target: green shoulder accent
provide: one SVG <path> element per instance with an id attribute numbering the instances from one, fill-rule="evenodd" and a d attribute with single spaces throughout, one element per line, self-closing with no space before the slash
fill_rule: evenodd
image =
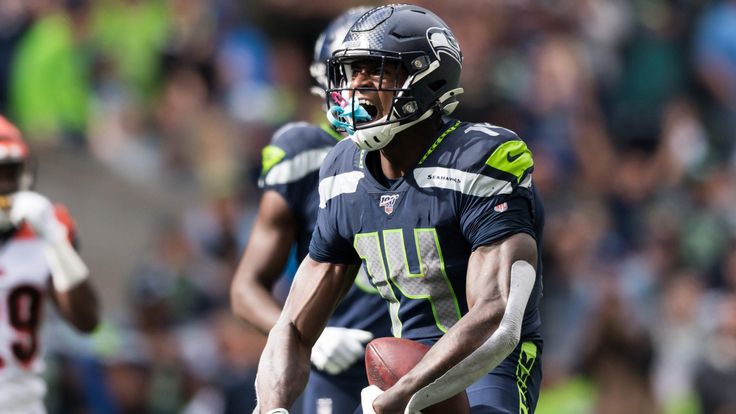
<path id="1" fill-rule="evenodd" d="M 418 164 L 422 164 L 426 159 L 441 143 L 445 138 L 448 135 L 456 129 L 461 123 L 461 121 L 456 121 L 456 123 L 443 132 L 436 140 L 423 156 L 420 160 Z"/>
<path id="2" fill-rule="evenodd" d="M 275 165 L 284 158 L 286 154 L 284 150 L 274 145 L 268 145 L 262 149 L 262 174 L 266 173 Z"/>
<path id="3" fill-rule="evenodd" d="M 327 123 L 323 121 L 320 125 L 321 129 L 322 129 L 329 134 L 338 141 L 341 141 L 344 137 L 341 135 L 333 128 Z"/>
<path id="4" fill-rule="evenodd" d="M 532 154 L 523 141 L 519 140 L 513 140 L 501 144 L 486 161 L 486 165 L 499 170 L 510 174 L 516 177 L 518 182 L 520 182 L 525 172 L 534 165 Z"/>

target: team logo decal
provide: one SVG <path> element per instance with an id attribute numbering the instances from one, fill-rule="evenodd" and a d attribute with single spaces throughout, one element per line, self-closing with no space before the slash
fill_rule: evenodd
<path id="1" fill-rule="evenodd" d="M 394 209 L 395 204 L 399 197 L 399 194 L 394 194 L 390 195 L 381 195 L 379 203 L 379 207 L 383 207 L 384 211 L 387 215 L 392 213 Z"/>
<path id="2" fill-rule="evenodd" d="M 462 57 L 459 44 L 458 43 L 450 31 L 446 29 L 437 27 L 432 27 L 427 30 L 427 38 L 434 51 L 437 59 L 441 60 L 440 54 L 445 54 L 457 61 L 458 64 L 462 64 Z"/>
<path id="3" fill-rule="evenodd" d="M 502 202 L 504 203 L 499 204 L 494 207 L 494 210 L 497 212 L 502 213 L 508 210 L 508 206 L 507 202 Z"/>

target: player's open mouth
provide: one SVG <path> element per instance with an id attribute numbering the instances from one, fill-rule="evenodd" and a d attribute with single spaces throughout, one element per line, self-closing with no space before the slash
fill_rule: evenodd
<path id="1" fill-rule="evenodd" d="M 370 101 L 364 98 L 358 98 L 358 102 L 366 111 L 370 115 L 371 119 L 367 121 L 357 123 L 364 123 L 371 122 L 378 118 L 380 114 L 380 109 Z"/>

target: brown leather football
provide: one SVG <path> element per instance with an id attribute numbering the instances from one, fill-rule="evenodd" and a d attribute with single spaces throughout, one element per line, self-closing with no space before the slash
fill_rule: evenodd
<path id="1" fill-rule="evenodd" d="M 389 337 L 375 339 L 368 343 L 365 353 L 366 372 L 369 384 L 378 386 L 381 390 L 385 390 L 392 386 L 418 363 L 430 348 L 430 347 L 421 343 L 405 339 Z M 467 395 L 464 391 L 452 397 L 422 410 L 422 414 L 471 414 Z"/>

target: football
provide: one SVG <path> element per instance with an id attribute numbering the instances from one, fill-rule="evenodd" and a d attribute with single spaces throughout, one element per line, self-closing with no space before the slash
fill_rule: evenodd
<path id="1" fill-rule="evenodd" d="M 389 337 L 373 339 L 367 346 L 365 353 L 366 373 L 370 385 L 377 385 L 380 389 L 385 390 L 392 386 L 418 363 L 430 348 L 430 347 L 421 343 L 405 339 Z M 422 410 L 422 414 L 445 414 L 449 413 L 460 414 L 470 414 L 470 409 L 466 393 L 464 391 L 451 398 Z"/>

